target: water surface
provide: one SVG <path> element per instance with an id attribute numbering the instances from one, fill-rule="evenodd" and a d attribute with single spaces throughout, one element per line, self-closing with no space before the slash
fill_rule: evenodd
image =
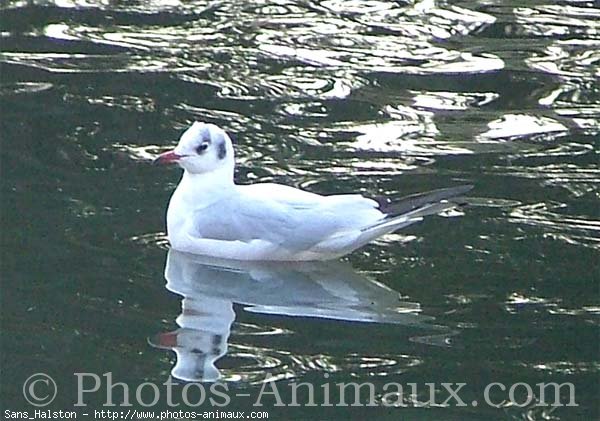
<path id="1" fill-rule="evenodd" d="M 256 2 L 43 0 L 3 2 L 1 8 L 2 270 L 2 408 L 33 410 L 21 396 L 22 381 L 37 371 L 54 377 L 60 392 L 50 408 L 71 409 L 76 399 L 73 372 L 110 373 L 133 388 L 143 382 L 218 380 L 251 397 L 233 397 L 229 410 L 250 410 L 267 374 L 275 376 L 287 400 L 286 386 L 295 381 L 314 382 L 321 403 L 324 383 L 374 382 L 378 407 L 265 407 L 275 419 L 337 418 L 375 416 L 392 419 L 598 419 L 599 252 L 600 10 L 587 1 L 298 1 Z M 179 178 L 179 170 L 151 167 L 150 157 L 173 146 L 181 132 L 195 119 L 218 124 L 230 133 L 236 145 L 238 183 L 275 181 L 322 193 L 356 192 L 396 196 L 464 183 L 476 185 L 463 211 L 433 218 L 370 245 L 332 266 L 303 268 L 243 268 L 178 260 L 188 275 L 164 280 L 167 250 L 163 219 L 167 201 Z M 471 405 L 489 383 L 572 382 L 579 407 L 541 408 L 538 393 L 524 408 L 505 402 L 498 408 Z M 429 395 L 425 388 L 396 408 L 381 407 L 382 388 L 387 382 L 412 383 L 464 382 L 466 407 L 420 405 Z M 185 351 L 202 347 L 206 340 L 213 345 L 201 364 Z M 89 408 L 100 408 L 105 396 L 93 395 Z M 496 390 L 492 400 L 502 402 L 508 397 Z"/>

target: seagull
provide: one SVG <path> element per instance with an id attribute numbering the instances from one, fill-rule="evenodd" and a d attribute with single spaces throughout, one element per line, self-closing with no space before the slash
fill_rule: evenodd
<path id="1" fill-rule="evenodd" d="M 449 200 L 468 192 L 474 186 L 464 185 L 408 196 L 395 202 L 385 199 L 371 199 L 358 194 L 322 195 L 275 183 L 261 183 L 242 185 L 234 183 L 235 158 L 232 141 L 224 130 L 213 124 L 194 122 L 182 135 L 175 149 L 161 154 L 153 161 L 158 164 L 177 163 L 185 171 L 169 202 L 166 218 L 168 239 L 172 248 L 183 252 L 226 259 L 243 260 L 307 261 L 333 259 L 346 255 L 379 237 L 420 221 L 425 216 L 439 213 L 456 207 L 460 203 Z"/>

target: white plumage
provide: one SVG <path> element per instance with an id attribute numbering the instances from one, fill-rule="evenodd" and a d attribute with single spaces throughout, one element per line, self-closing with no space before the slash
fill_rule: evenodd
<path id="1" fill-rule="evenodd" d="M 461 186 L 409 197 L 395 204 L 382 203 L 356 194 L 323 196 L 280 184 L 264 183 L 249 185 L 236 185 L 233 178 L 235 162 L 232 142 L 227 134 L 215 125 L 196 122 L 182 135 L 178 145 L 173 151 L 161 154 L 154 162 L 161 163 L 177 162 L 184 170 L 184 174 L 170 201 L 167 213 L 167 229 L 169 241 L 174 249 L 191 253 L 238 260 L 323 260 L 335 258 L 351 252 L 380 236 L 421 220 L 425 216 L 457 205 L 446 200 L 468 191 L 472 186 Z"/>

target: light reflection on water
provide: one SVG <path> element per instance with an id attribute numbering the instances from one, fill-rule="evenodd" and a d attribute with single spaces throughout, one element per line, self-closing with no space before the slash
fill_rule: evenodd
<path id="1" fill-rule="evenodd" d="M 511 212 L 508 220 L 512 222 L 531 225 L 539 227 L 544 227 L 544 235 L 548 237 L 566 242 L 570 244 L 574 244 L 588 246 L 596 249 L 600 248 L 600 220 L 595 220 L 580 216 L 572 216 L 552 211 L 556 209 L 567 207 L 563 204 L 554 204 L 538 203 L 534 204 L 516 207 Z"/>
<path id="2" fill-rule="evenodd" d="M 277 181 L 324 193 L 357 191 L 370 196 L 395 195 L 465 182 L 477 185 L 463 218 L 450 224 L 440 217 L 412 231 L 388 236 L 350 257 L 354 265 L 378 281 L 406 294 L 404 301 L 421 303 L 423 313 L 460 332 L 446 344 L 447 335 L 419 334 L 398 339 L 403 329 L 365 329 L 331 321 L 306 327 L 272 313 L 240 311 L 231 328 L 228 354 L 216 361 L 225 379 L 248 385 L 259 382 L 266 370 L 285 379 L 302 379 L 312 372 L 337 374 L 342 379 L 420 375 L 426 382 L 468 372 L 504 371 L 507 381 L 540 380 L 539 373 L 580 380 L 582 389 L 595 398 L 584 375 L 600 371 L 587 347 L 571 352 L 564 338 L 592 338 L 588 327 L 599 327 L 595 269 L 600 242 L 598 214 L 600 111 L 600 11 L 590 2 L 536 0 L 525 5 L 507 1 L 304 1 L 251 2 L 58 0 L 54 1 L 9 1 L 0 5 L 3 14 L 0 99 L 3 103 L 3 140 L 12 146 L 2 149 L 7 235 L 17 268 L 34 267 L 18 258 L 28 246 L 48 259 L 68 248 L 77 264 L 56 263 L 63 270 L 75 269 L 88 251 L 105 263 L 125 255 L 118 269 L 110 264 L 97 271 L 110 274 L 117 293 L 104 291 L 105 279 L 86 282 L 82 274 L 64 276 L 57 285 L 81 278 L 81 288 L 92 288 L 90 303 L 111 303 L 127 287 L 140 284 L 139 295 L 153 292 L 142 279 L 157 281 L 152 269 L 167 248 L 162 221 L 166 201 L 179 176 L 177 170 L 156 171 L 147 164 L 156 153 L 172 147 L 181 131 L 196 119 L 217 123 L 234 137 L 240 182 Z M 557 416 L 542 409 L 506 407 L 503 414 L 534 419 Z M 326 329 L 333 343 L 310 344 L 310 330 Z M 10 285 L 27 291 L 15 303 L 28 302 L 36 289 L 25 282 Z M 162 308 L 145 317 L 152 322 L 164 317 L 169 328 L 174 323 Z M 148 329 L 143 316 L 129 316 L 128 321 Z M 375 330 L 383 345 L 366 341 Z M 72 291 L 59 290 L 57 296 L 69 298 Z M 595 410 L 583 398 L 586 415 Z M 76 314 L 96 309 L 89 303 Z M 127 333 L 139 338 L 140 326 Z M 152 299 L 165 299 L 162 289 Z M 43 309 L 43 301 L 29 307 Z M 170 361 L 160 368 L 170 372 Z M 153 363 L 158 353 L 147 354 Z"/>

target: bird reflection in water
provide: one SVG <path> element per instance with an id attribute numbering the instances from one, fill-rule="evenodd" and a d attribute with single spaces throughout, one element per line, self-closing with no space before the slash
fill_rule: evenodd
<path id="1" fill-rule="evenodd" d="M 350 264 L 342 261 L 290 262 L 264 262 L 227 260 L 184 253 L 171 249 L 168 254 L 165 271 L 166 289 L 182 296 L 182 311 L 175 321 L 180 328 L 171 332 L 158 334 L 150 340 L 151 346 L 174 351 L 178 359 L 171 373 L 174 378 L 184 381 L 217 381 L 221 375 L 215 363 L 227 353 L 228 341 L 235 318 L 234 303 L 241 305 L 245 311 L 264 314 L 331 319 L 355 322 L 383 323 L 443 330 L 441 334 L 422 337 L 422 341 L 431 344 L 442 344 L 454 333 L 444 327 L 429 324 L 433 318 L 420 314 L 420 304 L 401 301 L 399 293 L 355 271 Z"/>

